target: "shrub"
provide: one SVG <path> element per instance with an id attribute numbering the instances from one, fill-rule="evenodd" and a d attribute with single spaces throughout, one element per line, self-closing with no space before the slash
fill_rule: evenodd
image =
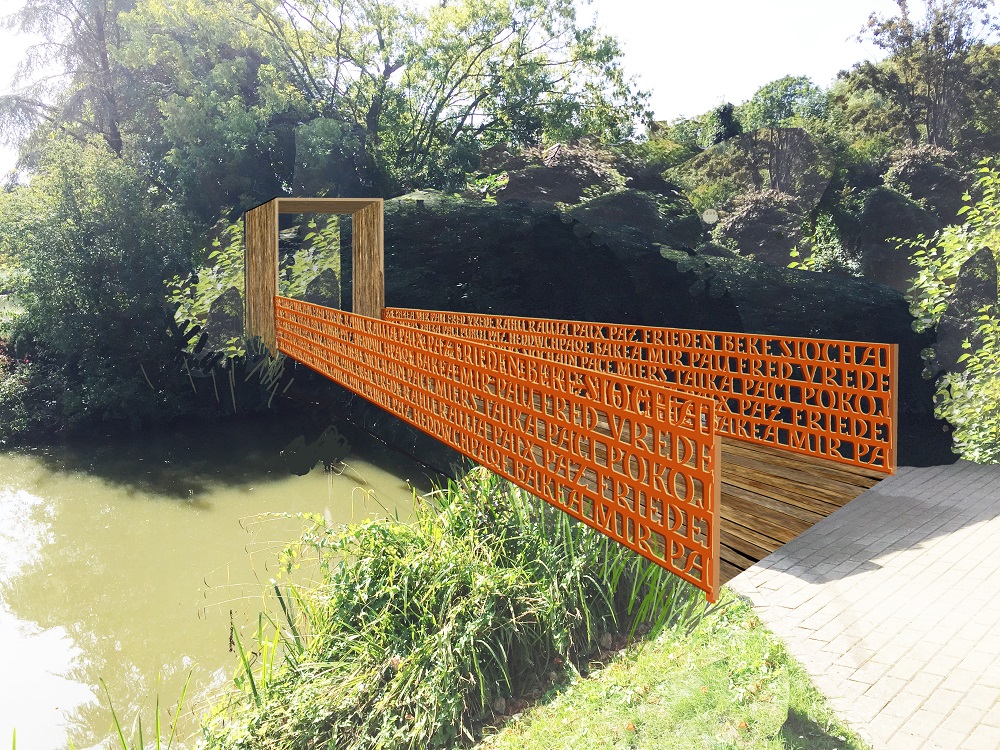
<path id="1" fill-rule="evenodd" d="M 164 306 L 164 281 L 186 265 L 188 224 L 155 190 L 147 188 L 137 170 L 96 140 L 84 143 L 54 138 L 29 185 L 14 189 L 0 203 L 0 235 L 9 255 L 21 271 L 15 290 L 21 312 L 11 325 L 10 337 L 20 359 L 26 355 L 42 369 L 37 374 L 56 393 L 57 409 L 65 424 L 104 420 L 137 422 L 176 415 L 182 381 L 174 373 L 175 344 L 169 336 Z"/>
<path id="2" fill-rule="evenodd" d="M 911 259 L 918 272 L 911 289 L 911 313 L 915 316 L 914 329 L 924 330 L 937 326 L 954 302 L 956 287 L 963 265 L 985 248 L 994 248 L 993 256 L 997 258 L 996 248 L 1000 247 L 1000 173 L 994 160 L 986 159 L 980 163 L 976 187 L 982 197 L 975 203 L 967 192 L 964 198 L 966 205 L 958 212 L 966 218 L 966 224 L 949 226 L 929 239 L 923 237 L 900 244 L 912 253 Z M 936 415 L 949 421 L 954 429 L 955 448 L 966 459 L 983 462 L 1000 462 L 1000 319 L 1000 293 L 996 302 L 969 312 L 976 320 L 961 321 L 965 330 L 973 330 L 981 345 L 975 350 L 967 339 L 963 344 L 968 351 L 963 357 L 965 372 L 945 374 L 938 386 Z"/>
<path id="3" fill-rule="evenodd" d="M 385 519 L 333 530 L 321 522 L 285 554 L 286 571 L 298 567 L 309 554 L 317 556 L 321 582 L 311 590 L 274 586 L 286 621 L 272 639 L 258 629 L 257 648 L 263 666 L 254 671 L 241 644 L 240 689 L 220 702 L 204 728 L 208 748 L 307 747 L 368 748 L 449 747 L 474 737 L 480 723 L 489 718 L 502 697 L 522 694 L 590 655 L 610 631 L 685 624 L 704 608 L 699 593 L 658 567 L 480 467 L 439 493 L 433 504 L 419 504 L 413 525 Z M 281 642 L 285 662 L 275 668 L 275 645 Z"/>

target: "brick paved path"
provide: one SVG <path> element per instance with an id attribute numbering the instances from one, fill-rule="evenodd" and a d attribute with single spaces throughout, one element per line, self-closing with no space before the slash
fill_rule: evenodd
<path id="1" fill-rule="evenodd" d="M 804 666 L 834 709 L 877 750 L 1000 750 L 1000 466 L 982 466 L 962 461 L 954 465 L 925 468 L 900 467 L 896 475 L 889 477 L 731 581 L 729 587 L 751 599 L 760 617 Z"/>

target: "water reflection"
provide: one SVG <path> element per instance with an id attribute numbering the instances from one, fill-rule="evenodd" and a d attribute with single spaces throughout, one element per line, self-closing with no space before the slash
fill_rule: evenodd
<path id="1" fill-rule="evenodd" d="M 205 706 L 206 692 L 225 683 L 236 663 L 229 651 L 230 624 L 256 625 L 263 583 L 273 577 L 276 553 L 301 530 L 302 520 L 291 518 L 257 519 L 258 514 L 324 513 L 335 522 L 358 520 L 368 515 L 410 511 L 410 482 L 422 491 L 429 488 L 425 470 L 370 440 L 351 434 L 352 452 L 342 475 L 326 473 L 321 465 L 303 476 L 292 476 L 281 466 L 280 451 L 296 435 L 288 425 L 256 423 L 151 436 L 142 440 L 110 440 L 104 444 L 0 455 L 0 643 L 5 644 L 4 675 L 0 682 L 0 747 L 6 746 L 16 725 L 19 750 L 62 748 L 70 737 L 78 748 L 96 745 L 109 736 L 110 717 L 97 679 L 105 679 L 119 714 L 131 718 L 141 706 L 149 726 L 159 677 L 161 705 L 173 706 L 189 672 L 194 671 L 187 714 L 196 714 Z M 196 715 L 183 718 L 186 731 L 196 728 Z"/>

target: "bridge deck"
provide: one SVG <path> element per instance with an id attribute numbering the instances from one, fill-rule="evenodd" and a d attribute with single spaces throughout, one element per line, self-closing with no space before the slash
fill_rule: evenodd
<path id="1" fill-rule="evenodd" d="M 723 437 L 722 442 L 722 493 L 720 550 L 721 554 L 720 581 L 725 583 L 794 538 L 886 477 L 883 473 Z"/>

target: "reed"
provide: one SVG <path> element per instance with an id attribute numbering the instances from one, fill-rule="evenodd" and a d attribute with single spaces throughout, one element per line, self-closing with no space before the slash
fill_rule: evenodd
<path id="1" fill-rule="evenodd" d="M 292 748 L 321 746 L 353 749 L 450 747 L 472 741 L 508 700 L 539 691 L 584 669 L 604 641 L 669 628 L 688 630 L 709 610 L 695 588 L 485 470 L 478 468 L 418 503 L 413 523 L 387 519 L 331 529 L 321 518 L 283 557 L 286 571 L 314 561 L 319 582 L 310 588 L 275 583 L 278 616 L 259 623 L 249 655 L 242 650 L 238 686 L 217 704 L 204 729 L 208 748 Z"/>

